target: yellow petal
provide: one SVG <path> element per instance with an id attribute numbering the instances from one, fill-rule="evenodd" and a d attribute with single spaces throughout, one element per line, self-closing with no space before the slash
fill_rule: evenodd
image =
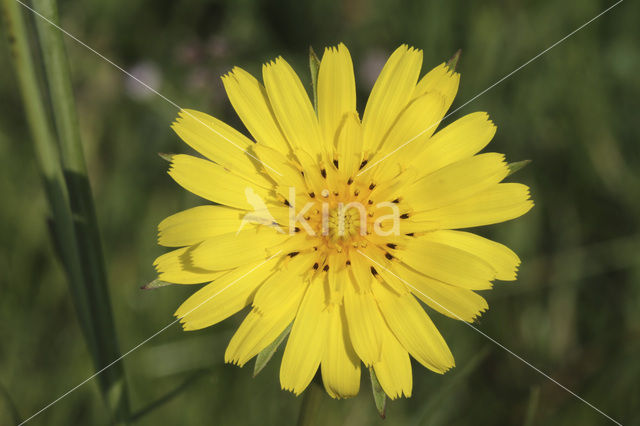
<path id="1" fill-rule="evenodd" d="M 196 244 L 211 237 L 237 231 L 240 228 L 245 212 L 221 206 L 204 205 L 182 211 L 166 218 L 158 226 L 159 233 L 158 240 L 160 245 L 171 247 L 178 247 Z"/>
<path id="2" fill-rule="evenodd" d="M 213 281 L 229 271 L 211 271 L 196 267 L 192 264 L 189 251 L 191 247 L 185 247 L 171 251 L 160 256 L 154 261 L 154 265 L 159 275 L 159 279 L 163 281 L 178 284 L 195 284 Z"/>
<path id="3" fill-rule="evenodd" d="M 265 89 L 260 82 L 249 73 L 235 66 L 230 73 L 221 78 L 228 96 L 237 114 L 258 143 L 272 148 L 284 154 L 290 153 L 290 148 L 278 125 L 274 114 L 269 102 Z"/>
<path id="4" fill-rule="evenodd" d="M 381 331 L 383 338 L 381 356 L 381 360 L 374 364 L 374 370 L 380 384 L 387 395 L 392 400 L 402 396 L 410 397 L 412 393 L 412 373 L 410 357 L 407 351 L 400 343 L 385 324 Z"/>
<path id="5" fill-rule="evenodd" d="M 512 250 L 501 244 L 472 233 L 459 231 L 447 230 L 430 232 L 419 238 L 447 245 L 462 250 L 480 258 L 490 265 L 495 271 L 495 277 L 500 280 L 511 281 L 516 279 L 518 266 L 520 265 L 520 259 Z"/>
<path id="6" fill-rule="evenodd" d="M 280 373 L 280 380 L 282 388 L 298 395 L 307 387 L 315 374 L 324 355 L 329 319 L 329 315 L 326 308 L 324 283 L 322 278 L 315 278 L 308 287 L 298 312 L 282 358 Z M 325 277 L 319 273 L 318 277 Z"/>
<path id="7" fill-rule="evenodd" d="M 445 111 L 449 109 L 456 95 L 459 86 L 460 74 L 450 70 L 445 63 L 443 63 L 433 69 L 420 79 L 415 88 L 412 98 L 417 98 L 429 92 L 438 92 L 444 96 L 445 102 Z"/>
<path id="8" fill-rule="evenodd" d="M 446 111 L 444 107 L 444 99 L 438 92 L 432 92 L 424 95 L 414 100 L 403 110 L 383 141 L 377 153 L 372 159 L 372 166 L 376 168 L 374 174 L 375 179 L 382 182 L 392 178 L 397 174 L 395 165 L 406 166 L 414 159 L 416 152 L 420 151 L 422 147 L 435 131 Z M 378 164 L 374 163 L 379 160 Z"/>
<path id="9" fill-rule="evenodd" d="M 232 338 L 225 353 L 225 362 L 230 363 L 234 363 L 242 367 L 247 362 L 274 341 L 293 320 L 299 306 L 304 291 L 300 291 L 281 300 L 279 309 L 267 312 L 261 311 L 254 309 L 249 313 Z M 303 287 L 301 283 L 297 283 L 299 287 Z"/>
<path id="10" fill-rule="evenodd" d="M 488 304 L 484 298 L 470 290 L 450 285 L 425 276 L 403 265 L 394 265 L 393 272 L 403 279 L 414 295 L 435 310 L 454 319 L 471 322 L 483 312 L 488 309 Z"/>
<path id="11" fill-rule="evenodd" d="M 302 296 L 306 287 L 304 280 L 303 275 L 310 271 L 315 260 L 316 256 L 307 254 L 300 254 L 295 257 L 284 264 L 268 279 L 264 283 L 257 292 L 253 301 L 253 305 L 258 311 L 267 313 L 278 310 L 282 303 L 290 298 L 297 298 Z"/>
<path id="12" fill-rule="evenodd" d="M 402 45 L 391 55 L 377 79 L 366 105 L 363 117 L 364 144 L 365 150 L 371 153 L 377 149 L 382 139 L 396 119 L 398 115 L 410 100 L 419 75 L 422 63 L 422 51 Z"/>
<path id="13" fill-rule="evenodd" d="M 370 291 L 371 283 L 374 278 L 371 271 L 371 266 L 372 266 L 366 257 L 358 254 L 350 257 L 351 265 L 350 271 L 352 278 L 352 283 L 354 283 L 359 291 Z"/>
<path id="14" fill-rule="evenodd" d="M 278 57 L 275 61 L 263 66 L 263 77 L 270 102 L 283 132 L 292 147 L 296 149 L 300 149 L 312 154 L 315 161 L 319 160 L 320 154 L 324 150 L 316 114 L 305 90 L 296 73 L 284 59 Z"/>
<path id="15" fill-rule="evenodd" d="M 333 147 L 337 130 L 345 115 L 356 113 L 356 91 L 352 60 L 348 50 L 344 44 L 340 43 L 337 48 L 329 47 L 325 49 L 319 69 L 318 80 L 318 118 L 325 142 L 328 146 Z"/>
<path id="16" fill-rule="evenodd" d="M 372 294 L 369 290 L 363 291 L 358 291 L 352 283 L 346 283 L 344 295 L 344 306 L 348 325 L 349 335 L 355 351 L 366 366 L 370 366 L 380 360 L 380 355 L 382 343 L 382 327 L 386 327 L 377 306 Z"/>
<path id="17" fill-rule="evenodd" d="M 185 330 L 194 330 L 204 328 L 216 324 L 250 304 L 257 287 L 271 274 L 278 258 L 273 258 L 268 260 L 255 263 L 237 268 L 202 288 L 186 300 L 178 309 L 174 315 L 179 318 Z"/>
<path id="18" fill-rule="evenodd" d="M 356 113 L 346 115 L 338 131 L 336 151 L 338 155 L 339 164 L 338 169 L 344 179 L 353 178 L 356 174 L 362 161 L 362 127 L 359 119 Z"/>
<path id="19" fill-rule="evenodd" d="M 225 123 L 207 114 L 194 110 L 182 109 L 179 114 L 179 118 L 173 123 L 172 128 L 180 137 L 184 141 L 203 155 L 235 174 L 261 186 L 271 186 L 271 182 L 266 176 L 258 172 L 259 160 L 248 151 L 254 143 Z"/>
<path id="20" fill-rule="evenodd" d="M 489 143 L 495 134 L 496 127 L 485 112 L 474 112 L 457 120 L 435 134 L 410 161 L 419 173 L 418 177 L 425 176 L 448 165 L 475 155 Z"/>
<path id="21" fill-rule="evenodd" d="M 500 182 L 508 173 L 508 168 L 503 155 L 495 153 L 482 154 L 457 162 L 426 176 L 404 190 L 402 194 L 411 207 L 416 211 L 430 210 L 445 206 L 476 194 Z"/>
<path id="22" fill-rule="evenodd" d="M 269 199 L 269 191 L 229 172 L 219 165 L 206 160 L 187 155 L 179 154 L 172 157 L 169 173 L 174 180 L 184 188 L 197 195 L 211 201 L 228 206 L 246 210 L 253 210 L 253 206 L 247 201 L 247 193 L 254 194 L 264 200 Z"/>
<path id="23" fill-rule="evenodd" d="M 279 185 L 287 188 L 291 187 L 296 189 L 305 187 L 305 180 L 300 172 L 291 161 L 286 158 L 283 154 L 276 150 L 266 146 L 255 145 L 252 150 L 260 160 L 271 167 L 269 168 L 264 168 L 265 173 L 268 173 L 275 182 Z"/>
<path id="24" fill-rule="evenodd" d="M 440 243 L 421 238 L 412 238 L 407 243 L 404 249 L 396 251 L 395 256 L 406 264 L 427 276 L 456 286 L 474 290 L 481 289 L 488 289 L 492 287 L 491 280 L 495 278 L 495 271 L 489 264 L 480 258 L 466 251 Z"/>
<path id="25" fill-rule="evenodd" d="M 448 229 L 466 228 L 493 224 L 502 222 L 522 216 L 532 208 L 534 204 L 530 199 L 529 187 L 518 183 L 500 183 L 484 191 L 456 203 L 432 210 L 415 214 L 411 220 L 437 223 L 439 228 Z"/>
<path id="26" fill-rule="evenodd" d="M 244 230 L 238 233 L 230 233 L 209 238 L 193 248 L 191 256 L 194 265 L 208 270 L 223 270 L 232 268 L 252 262 L 267 258 L 272 252 L 268 250 L 292 237 L 288 234 L 283 233 L 272 227 L 261 226 L 257 228 Z"/>
<path id="27" fill-rule="evenodd" d="M 329 314 L 326 345 L 321 363 L 321 370 L 324 387 L 329 395 L 333 398 L 345 398 L 357 395 L 360 383 L 360 361 L 357 356 L 352 347 L 347 329 L 346 320 L 344 312 L 339 305 L 332 305 L 329 309 Z"/>
<path id="28" fill-rule="evenodd" d="M 375 282 L 372 289 L 381 311 L 390 329 L 401 344 L 415 359 L 426 367 L 437 373 L 443 373 L 455 365 L 453 357 L 446 343 L 428 316 L 414 296 L 408 293 L 400 295 L 396 294 L 379 282 Z"/>

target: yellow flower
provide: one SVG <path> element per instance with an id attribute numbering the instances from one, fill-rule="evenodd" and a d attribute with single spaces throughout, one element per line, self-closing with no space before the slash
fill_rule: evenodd
<path id="1" fill-rule="evenodd" d="M 327 394 L 337 398 L 353 396 L 359 391 L 361 363 L 372 368 L 389 398 L 412 395 L 411 357 L 434 372 L 443 373 L 455 365 L 451 351 L 418 300 L 446 316 L 470 322 L 488 308 L 486 301 L 474 291 L 491 289 L 493 280 L 515 280 L 520 259 L 506 246 L 458 229 L 498 223 L 521 216 L 533 206 L 527 186 L 516 183 L 500 183 L 509 173 L 503 154 L 479 153 L 491 140 L 496 130 L 486 113 L 474 112 L 435 132 L 457 91 L 460 76 L 443 63 L 419 79 L 423 52 L 403 45 L 392 54 L 373 87 L 361 120 L 356 110 L 356 92 L 352 61 L 346 46 L 325 49 L 317 75 L 317 114 L 296 73 L 282 57 L 262 66 L 264 85 L 238 67 L 222 78 L 228 97 L 255 142 L 219 120 L 200 112 L 184 109 L 172 127 L 181 138 L 207 159 L 186 155 L 171 156 L 170 176 L 187 190 L 217 204 L 200 206 L 170 216 L 159 225 L 159 244 L 177 249 L 160 256 L 155 262 L 160 280 L 181 284 L 207 283 L 182 304 L 176 312 L 186 331 L 208 327 L 251 305 L 251 309 L 228 345 L 224 360 L 242 366 L 269 345 L 293 322 L 282 359 L 280 377 L 282 387 L 299 395 L 320 369 Z"/>

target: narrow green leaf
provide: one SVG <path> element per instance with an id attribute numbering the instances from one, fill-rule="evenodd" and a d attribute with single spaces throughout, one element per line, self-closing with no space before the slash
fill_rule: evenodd
<path id="1" fill-rule="evenodd" d="M 6 409 L 5 413 L 7 413 L 7 417 L 11 417 L 13 423 L 17 425 L 22 424 L 22 421 L 16 406 L 13 399 L 9 393 L 4 386 L 0 382 L 0 395 L 5 402 L 4 405 Z M 0 421 L 5 417 L 0 416 Z M 3 404 L 0 404 L 0 407 L 3 407 Z"/>
<path id="2" fill-rule="evenodd" d="M 373 395 L 376 408 L 381 418 L 385 420 L 386 412 L 386 401 L 387 403 L 386 395 L 379 382 L 373 368 L 369 367 L 370 376 L 372 388 Z"/>
<path id="3" fill-rule="evenodd" d="M 204 378 L 208 377 L 213 372 L 208 369 L 201 369 L 196 371 L 186 378 L 182 383 L 172 390 L 147 405 L 138 411 L 132 414 L 128 420 L 131 423 L 135 423 L 145 416 L 157 409 L 162 407 L 187 390 Z"/>
<path id="4" fill-rule="evenodd" d="M 311 76 L 313 92 L 314 107 L 317 112 L 317 86 L 318 76 L 320 65 L 320 61 L 318 57 L 312 47 L 310 45 L 309 52 L 309 59 Z"/>
<path id="5" fill-rule="evenodd" d="M 538 410 L 540 393 L 540 386 L 536 386 L 531 389 L 530 394 L 528 405 L 525 417 L 524 422 L 523 421 L 524 426 L 532 426 L 535 424 L 535 420 L 536 414 Z"/>
<path id="6" fill-rule="evenodd" d="M 302 395 L 302 401 L 299 415 L 297 423 L 297 426 L 315 426 L 319 425 L 318 414 L 321 408 L 325 393 L 320 375 L 320 371 L 318 371 L 311 382 Z"/>
<path id="7" fill-rule="evenodd" d="M 148 290 L 155 289 L 167 286 L 173 285 L 173 283 L 167 282 L 157 279 L 154 280 L 145 285 L 140 287 L 140 288 L 144 290 Z"/>
<path id="8" fill-rule="evenodd" d="M 532 160 L 522 160 L 524 161 L 513 162 L 508 164 L 509 171 L 508 175 L 511 175 L 522 169 L 526 166 L 532 162 Z"/>
<path id="9" fill-rule="evenodd" d="M 254 368 L 253 377 L 257 376 L 271 359 L 275 353 L 279 346 L 289 333 L 292 326 L 292 322 L 272 343 L 260 352 L 257 356 Z"/>
<path id="10" fill-rule="evenodd" d="M 168 162 L 171 162 L 175 154 L 165 153 L 158 153 L 159 156 L 163 159 Z"/>
<path id="11" fill-rule="evenodd" d="M 458 50 L 448 61 L 446 65 L 451 71 L 455 71 L 456 68 L 461 54 L 461 49 L 458 49 Z"/>

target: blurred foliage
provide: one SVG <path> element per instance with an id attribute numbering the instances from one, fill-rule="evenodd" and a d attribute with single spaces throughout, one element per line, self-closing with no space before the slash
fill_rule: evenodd
<path id="1" fill-rule="evenodd" d="M 506 153 L 511 161 L 530 159 L 534 162 L 513 178 L 531 186 L 536 207 L 523 218 L 481 231 L 517 250 L 523 261 L 519 280 L 485 293 L 491 307 L 476 326 L 624 424 L 640 424 L 640 153 L 637 115 L 640 96 L 639 3 L 627 1 L 455 114 L 449 121 L 475 110 L 489 111 L 499 130 L 489 150 Z M 60 1 L 61 26 L 183 107 L 207 111 L 242 129 L 225 96 L 219 76 L 236 64 L 258 75 L 261 63 L 282 53 L 309 84 L 308 48 L 346 42 L 354 58 L 361 106 L 386 56 L 403 41 L 424 50 L 424 71 L 444 61 L 460 48 L 461 87 L 454 109 L 613 3 L 591 0 L 567 3 L 544 1 L 461 2 L 356 0 L 332 2 L 318 0 L 137 2 L 88 0 L 84 2 Z M 94 54 L 67 38 L 79 118 L 106 256 L 114 315 L 123 352 L 170 323 L 173 311 L 195 287 L 176 286 L 144 291 L 139 287 L 156 278 L 151 263 L 163 250 L 156 245 L 156 225 L 167 215 L 203 202 L 175 185 L 166 174 L 166 163 L 155 153 L 189 151 L 168 127 L 178 111 L 172 105 L 146 90 Z M 14 415 L 26 418 L 91 374 L 92 366 L 47 229 L 47 206 L 5 41 L 0 46 L 0 276 L 0 424 L 11 424 Z M 243 315 L 205 330 L 185 333 L 176 325 L 125 358 L 133 409 L 141 410 L 136 425 L 257 424 L 295 424 L 301 399 L 278 389 L 279 355 L 254 379 L 251 366 L 241 369 L 223 364 L 224 348 Z M 605 425 L 605 418 L 466 326 L 435 314 L 431 315 L 452 348 L 458 367 L 440 377 L 415 364 L 413 398 L 388 402 L 386 425 L 543 424 L 564 425 Z M 94 382 L 90 382 L 33 420 L 33 424 L 108 424 L 108 414 Z M 318 424 L 381 425 L 371 394 L 369 380 L 364 373 L 360 396 L 342 402 L 323 397 Z"/>

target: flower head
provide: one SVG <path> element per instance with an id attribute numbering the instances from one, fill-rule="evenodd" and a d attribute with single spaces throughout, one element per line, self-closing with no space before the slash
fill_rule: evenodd
<path id="1" fill-rule="evenodd" d="M 208 327 L 251 305 L 251 309 L 228 345 L 224 360 L 242 366 L 274 341 L 293 322 L 281 362 L 280 379 L 282 387 L 299 395 L 320 368 L 326 391 L 333 397 L 348 397 L 358 394 L 361 364 L 372 368 L 386 394 L 392 398 L 412 395 L 411 357 L 434 372 L 443 373 L 455 365 L 452 353 L 419 301 L 448 317 L 471 322 L 489 306 L 475 291 L 491 289 L 493 280 L 515 280 L 519 259 L 508 247 L 460 229 L 502 222 L 523 215 L 533 206 L 526 185 L 500 182 L 510 173 L 503 155 L 494 153 L 477 154 L 490 142 L 496 130 L 486 113 L 472 113 L 435 132 L 458 91 L 459 75 L 443 63 L 419 79 L 423 52 L 403 45 L 391 55 L 373 87 L 361 120 L 356 108 L 356 92 L 352 61 L 345 45 L 326 49 L 317 75 L 317 112 L 295 72 L 282 57 L 263 66 L 263 84 L 238 67 L 222 78 L 229 98 L 253 140 L 211 116 L 184 109 L 172 127 L 179 136 L 206 158 L 174 154 L 169 173 L 182 187 L 216 204 L 199 206 L 170 216 L 159 225 L 159 244 L 177 248 L 159 257 L 155 263 L 161 280 L 181 284 L 206 283 L 175 311 L 187 331 Z"/>

